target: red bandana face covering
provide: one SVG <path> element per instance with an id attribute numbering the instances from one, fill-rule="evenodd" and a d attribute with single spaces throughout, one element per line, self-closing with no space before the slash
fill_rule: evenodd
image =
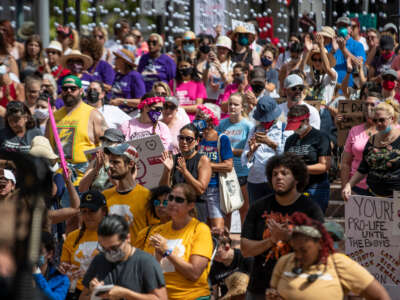
<path id="1" fill-rule="evenodd" d="M 395 87 L 395 81 L 385 80 L 384 80 L 382 84 L 382 86 L 385 90 L 392 91 Z"/>
<path id="2" fill-rule="evenodd" d="M 394 53 L 394 51 L 393 51 L 386 53 L 382 54 L 383 59 L 387 61 L 390 60 Z"/>
<path id="3" fill-rule="evenodd" d="M 270 121 L 272 122 L 262 122 L 263 127 L 264 125 L 265 130 L 269 130 L 272 126 L 274 123 L 274 121 Z"/>

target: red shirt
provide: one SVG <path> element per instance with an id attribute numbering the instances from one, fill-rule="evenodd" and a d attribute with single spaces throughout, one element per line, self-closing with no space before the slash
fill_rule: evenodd
<path id="1" fill-rule="evenodd" d="M 63 77 L 69 74 L 70 72 L 70 70 L 63 68 L 60 64 L 57 68 L 57 69 L 54 70 L 53 69 L 51 73 L 55 79 L 56 81 L 59 78 Z"/>

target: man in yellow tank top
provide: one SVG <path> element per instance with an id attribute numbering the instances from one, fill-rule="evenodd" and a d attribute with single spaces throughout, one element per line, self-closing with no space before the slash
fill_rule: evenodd
<path id="1" fill-rule="evenodd" d="M 98 146 L 100 142 L 100 137 L 103 136 L 105 129 L 107 129 L 107 125 L 104 118 L 100 112 L 82 101 L 83 90 L 81 80 L 77 77 L 73 75 L 67 75 L 62 82 L 62 96 L 65 106 L 54 113 L 54 115 L 59 135 L 66 159 L 71 167 L 76 173 L 77 177 L 73 185 L 78 185 L 88 165 L 87 159 L 84 152 Z M 46 129 L 46 135 L 51 142 L 54 149 L 56 148 L 53 134 L 49 120 Z"/>
<path id="2" fill-rule="evenodd" d="M 129 225 L 130 231 L 131 245 L 135 241 L 139 231 L 148 226 L 159 223 L 159 220 L 154 217 L 147 205 L 149 200 L 150 192 L 148 189 L 135 182 L 137 172 L 136 168 L 139 160 L 138 153 L 134 147 L 126 143 L 110 147 L 105 147 L 104 153 L 109 156 L 109 173 L 111 178 L 117 182 L 115 187 L 102 191 L 107 201 L 107 206 L 109 210 L 109 214 L 116 214 L 125 218 Z"/>

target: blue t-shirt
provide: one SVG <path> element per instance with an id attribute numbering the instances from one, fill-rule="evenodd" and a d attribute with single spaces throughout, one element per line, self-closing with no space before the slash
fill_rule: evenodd
<path id="1" fill-rule="evenodd" d="M 207 141 L 202 139 L 199 145 L 199 153 L 205 155 L 209 158 L 211 162 L 216 163 L 220 162 L 218 152 L 218 141 Z M 220 136 L 220 151 L 222 161 L 233 158 L 233 154 L 229 138 L 225 135 Z M 219 184 L 219 180 L 218 173 L 212 172 L 211 178 L 208 187 L 217 187 Z"/>
<path id="2" fill-rule="evenodd" d="M 338 74 L 338 78 L 337 82 L 341 84 L 343 80 L 346 75 L 347 70 L 347 66 L 346 59 L 344 56 L 343 52 L 339 49 L 335 52 L 334 57 L 336 61 L 336 64 L 334 68 Z M 366 58 L 366 54 L 363 46 L 361 42 L 356 41 L 350 37 L 347 41 L 346 43 L 346 47 L 350 53 L 354 55 L 356 57 L 362 57 L 365 64 Z M 348 85 L 350 87 L 354 86 L 353 85 L 353 78 L 351 73 L 349 78 Z M 330 52 L 332 48 L 332 44 L 330 44 L 326 46 L 327 51 Z"/>
<path id="3" fill-rule="evenodd" d="M 248 119 L 244 118 L 238 123 L 233 123 L 227 118 L 221 121 L 219 126 L 217 130 L 222 133 L 228 136 L 232 146 L 232 148 L 237 149 L 244 149 L 247 140 L 250 132 L 254 125 Z M 249 169 L 245 166 L 242 166 L 241 161 L 241 156 L 234 156 L 233 159 L 234 167 L 238 177 L 244 176 L 248 176 Z"/>

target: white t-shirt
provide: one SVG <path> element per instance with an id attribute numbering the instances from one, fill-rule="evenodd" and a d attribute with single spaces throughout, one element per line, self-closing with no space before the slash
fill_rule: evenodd
<path id="1" fill-rule="evenodd" d="M 322 75 L 322 88 L 318 97 L 318 99 L 321 99 L 325 101 L 326 105 L 330 106 L 330 104 L 333 98 L 337 81 L 338 76 L 336 71 L 332 68 L 330 69 L 335 73 L 335 77 L 333 78 L 332 78 L 326 73 Z M 313 83 L 311 74 L 311 70 L 308 72 L 306 72 L 306 79 L 308 86 L 312 86 Z"/>
<path id="2" fill-rule="evenodd" d="M 121 125 L 123 123 L 128 121 L 132 118 L 131 117 L 116 106 L 110 105 L 104 105 L 102 108 L 98 109 L 102 114 L 109 128 L 116 128 L 118 129 Z"/>
<path id="3" fill-rule="evenodd" d="M 298 103 L 299 104 L 303 104 L 307 106 L 310 112 L 310 125 L 316 129 L 320 130 L 320 122 L 321 124 L 320 116 L 318 110 L 314 107 L 310 105 L 303 101 Z M 287 105 L 287 102 L 284 102 L 279 105 L 285 118 L 286 120 L 289 109 Z"/>

